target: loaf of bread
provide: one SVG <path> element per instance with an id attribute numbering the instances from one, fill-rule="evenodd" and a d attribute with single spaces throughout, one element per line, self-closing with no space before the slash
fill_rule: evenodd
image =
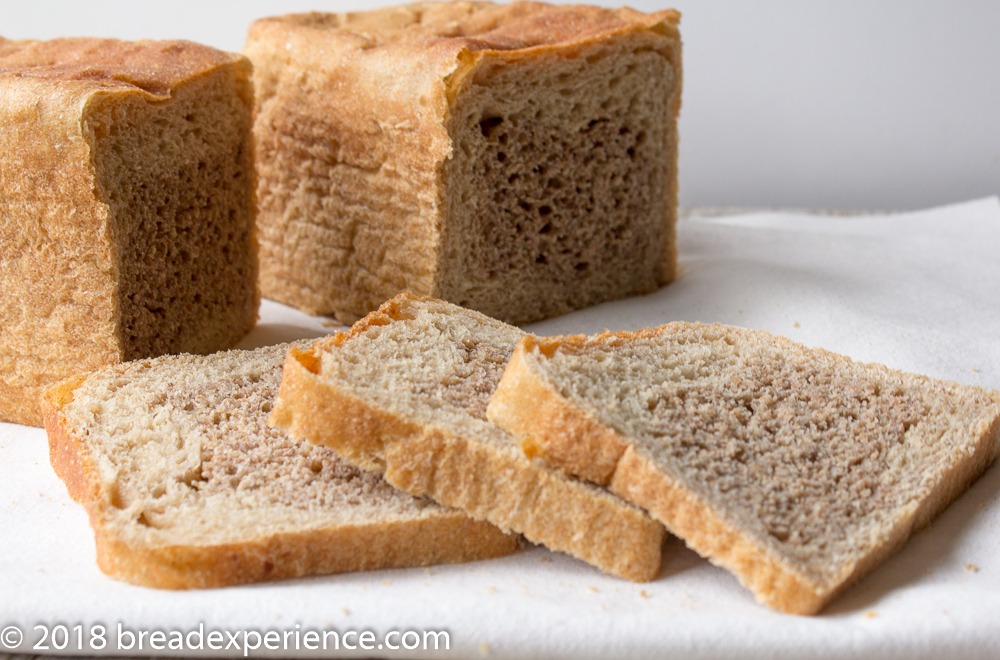
<path id="1" fill-rule="evenodd" d="M 512 323 L 524 323 L 628 295 L 651 292 L 675 277 L 677 118 L 682 83 L 678 14 L 670 9 L 646 15 L 632 10 L 536 3 L 447 2 L 423 3 L 352 14 L 304 14 L 259 20 L 251 26 L 244 52 L 253 60 L 258 110 L 256 127 L 262 294 L 312 313 L 331 314 L 343 322 L 353 322 L 402 290 L 437 297 Z"/>
<path id="2" fill-rule="evenodd" d="M 762 602 L 785 612 L 813 614 L 845 587 L 878 564 L 960 493 L 994 460 L 1000 448 L 1000 393 L 893 371 L 879 365 L 863 364 L 760 332 L 718 325 L 676 323 L 637 332 L 541 339 L 523 338 L 489 404 L 488 418 L 517 436 L 524 451 L 600 485 L 645 509 L 707 559 L 733 572 Z"/>
<path id="3" fill-rule="evenodd" d="M 86 505 L 95 534 L 99 567 L 112 577 L 137 584 L 170 589 L 212 587 L 325 573 L 475 560 L 508 554 L 519 547 L 519 538 L 430 501 L 411 497 L 388 486 L 380 477 L 352 468 L 329 449 L 294 440 L 266 425 L 288 344 L 250 351 L 230 351 L 207 356 L 168 356 L 109 367 L 55 386 L 45 394 L 45 419 L 52 465 L 74 498 Z"/>
<path id="4" fill-rule="evenodd" d="M 567 477 L 526 458 L 509 435 L 485 420 L 486 405 L 508 359 L 523 334 L 517 328 L 444 302 L 402 294 L 354 325 L 353 329 L 317 343 L 309 351 L 290 350 L 271 422 L 293 435 L 335 449 L 342 457 L 363 468 L 383 473 L 390 484 L 415 495 L 425 495 L 551 548 L 571 554 L 611 574 L 637 581 L 652 580 L 659 572 L 664 528 L 645 514 L 602 489 Z"/>
<path id="5" fill-rule="evenodd" d="M 207 353 L 234 345 L 255 323 L 258 303 L 251 124 L 253 98 L 248 59 L 188 42 L 127 42 L 93 39 L 63 39 L 45 42 L 0 41 L 0 284 L 0 420 L 41 426 L 40 395 L 48 385 L 77 373 L 126 360 L 177 352 Z"/>

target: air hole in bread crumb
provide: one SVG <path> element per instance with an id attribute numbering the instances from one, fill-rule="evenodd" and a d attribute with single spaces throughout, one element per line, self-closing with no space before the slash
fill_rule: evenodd
<path id="1" fill-rule="evenodd" d="M 491 138 L 496 128 L 501 125 L 504 121 L 502 117 L 484 117 L 479 122 L 480 127 L 483 137 Z"/>

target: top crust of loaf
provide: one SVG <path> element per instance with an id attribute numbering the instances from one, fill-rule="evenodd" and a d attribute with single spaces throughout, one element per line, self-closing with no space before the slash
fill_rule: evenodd
<path id="1" fill-rule="evenodd" d="M 481 51 L 516 51 L 542 47 L 559 47 L 593 41 L 636 29 L 649 29 L 674 34 L 680 19 L 679 11 L 669 9 L 646 14 L 628 8 L 610 9 L 585 5 L 566 5 L 556 6 L 535 2 L 517 2 L 499 5 L 488 2 L 425 2 L 364 12 L 339 14 L 309 13 L 262 19 L 251 26 L 251 32 L 269 25 L 322 32 L 333 47 L 348 50 L 368 50 L 374 48 L 413 48 L 425 51 L 435 50 L 445 43 L 453 53 L 456 48 L 473 53 Z"/>
<path id="2" fill-rule="evenodd" d="M 608 488 L 647 510 L 701 554 L 733 572 L 762 602 L 785 612 L 811 614 L 901 546 L 908 536 L 955 498 L 995 459 L 1000 448 L 1000 393 L 890 370 L 760 332 L 718 325 L 677 323 L 636 332 L 521 340 L 489 405 L 488 418 L 517 435 L 525 451 Z"/>
<path id="3" fill-rule="evenodd" d="M 58 84 L 60 90 L 73 89 L 76 93 L 130 91 L 143 91 L 153 96 L 164 98 L 178 85 L 210 70 L 246 60 L 241 56 L 187 41 L 157 41 L 147 40 L 131 42 L 112 39 L 78 38 L 66 38 L 47 41 L 0 41 L 0 77 L 6 86 L 20 80 L 25 83 L 32 81 L 40 85 Z M 66 82 L 75 83 L 68 88 Z"/>

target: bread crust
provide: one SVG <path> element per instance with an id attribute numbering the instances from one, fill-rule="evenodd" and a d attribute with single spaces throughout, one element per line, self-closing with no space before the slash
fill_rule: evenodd
<path id="1" fill-rule="evenodd" d="M 126 541 L 117 534 L 107 518 L 113 495 L 84 451 L 85 440 L 66 425 L 61 408 L 73 399 L 73 392 L 85 378 L 78 377 L 49 388 L 42 401 L 52 467 L 65 484 L 71 497 L 85 506 L 95 535 L 98 567 L 110 577 L 134 584 L 165 589 L 185 589 L 218 587 L 306 576 L 376 569 L 474 561 L 507 555 L 520 548 L 520 539 L 485 522 L 477 521 L 456 510 L 439 510 L 422 518 L 324 527 L 261 536 L 236 543 L 147 546 Z"/>
<path id="2" fill-rule="evenodd" d="M 603 423 L 590 411 L 568 400 L 547 380 L 531 354 L 535 350 L 546 356 L 559 347 L 580 348 L 590 341 L 627 341 L 637 336 L 652 337 L 669 331 L 670 325 L 635 332 L 605 333 L 594 338 L 575 336 L 543 339 L 524 337 L 511 360 L 488 408 L 488 419 L 515 434 L 523 449 L 570 473 L 605 485 L 614 493 L 644 509 L 709 561 L 732 572 L 763 603 L 782 612 L 807 615 L 817 613 L 831 600 L 901 547 L 913 531 L 923 526 L 972 483 L 1000 454 L 1000 416 L 981 420 L 971 432 L 975 438 L 973 453 L 944 473 L 928 495 L 896 517 L 881 541 L 841 573 L 821 583 L 802 573 L 754 539 L 698 495 L 663 472 L 654 462 L 615 430 Z M 789 340 L 777 337 L 777 343 L 798 346 Z M 993 402 L 1000 405 L 1000 395 L 992 393 Z M 844 359 L 832 353 L 819 351 L 826 356 Z"/>
<path id="3" fill-rule="evenodd" d="M 318 377 L 318 355 L 343 343 L 350 335 L 390 321 L 401 311 L 396 307 L 410 296 L 399 296 L 358 323 L 347 333 L 340 333 L 313 346 L 310 351 L 291 350 L 286 360 L 280 389 L 269 423 L 285 430 L 292 436 L 333 448 L 346 459 L 364 469 L 382 471 L 388 483 L 414 495 L 426 495 L 443 504 L 460 508 L 474 517 L 520 533 L 530 540 L 578 557 L 608 573 L 634 581 L 649 581 L 659 574 L 664 528 L 643 513 L 609 496 L 595 497 L 591 489 L 564 477 L 515 452 L 504 451 L 463 436 L 447 428 L 421 425 L 404 419 Z"/>

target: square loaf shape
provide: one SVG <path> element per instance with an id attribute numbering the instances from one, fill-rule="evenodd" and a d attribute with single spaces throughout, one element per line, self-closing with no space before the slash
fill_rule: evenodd
<path id="1" fill-rule="evenodd" d="M 334 314 L 340 321 L 352 322 L 403 290 L 438 297 L 513 323 L 529 322 L 615 298 L 652 291 L 673 279 L 675 269 L 677 117 L 681 86 L 679 14 L 671 10 L 649 14 L 623 9 L 519 3 L 456 2 L 416 4 L 355 14 L 304 14 L 259 20 L 251 26 L 245 52 L 254 61 L 258 112 L 256 126 L 262 294 L 312 313 Z"/>
<path id="2" fill-rule="evenodd" d="M 63 39 L 46 42 L 0 40 L 0 273 L 0 420 L 41 425 L 40 394 L 48 385 L 74 374 L 121 361 L 170 353 L 208 353 L 233 345 L 255 324 L 258 304 L 251 122 L 253 99 L 248 59 L 188 42 L 127 42 L 92 39 Z"/>

